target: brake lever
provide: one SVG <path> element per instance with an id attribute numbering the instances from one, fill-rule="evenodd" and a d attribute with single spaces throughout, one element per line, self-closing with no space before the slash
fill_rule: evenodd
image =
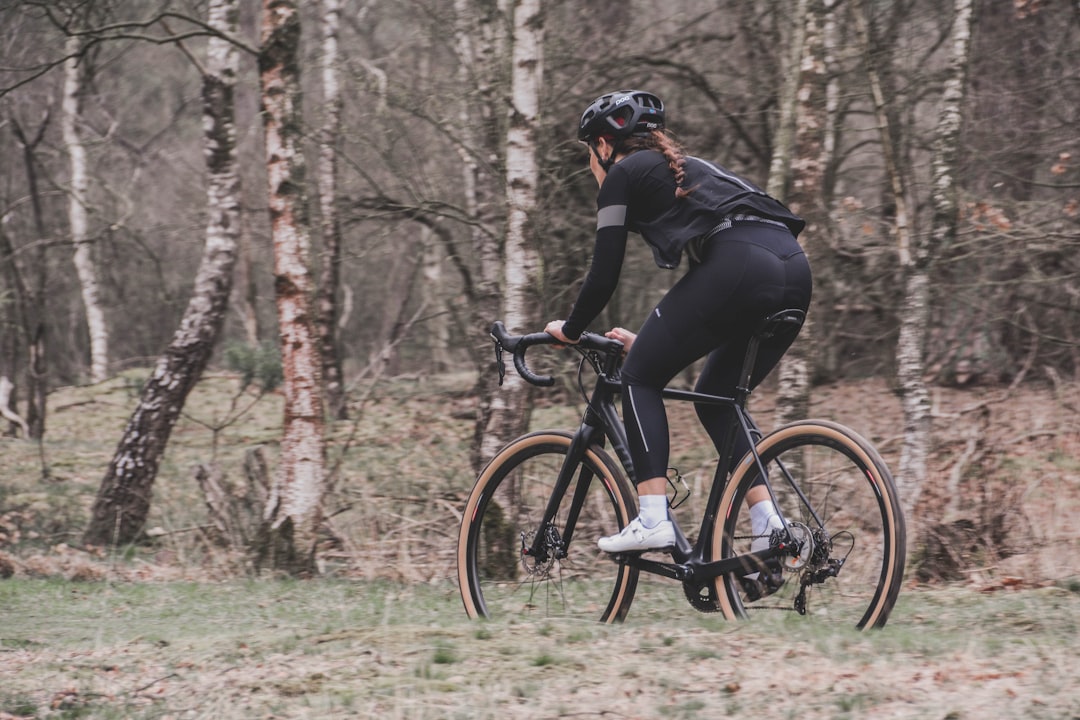
<path id="1" fill-rule="evenodd" d="M 501 387 L 504 381 L 506 370 L 505 363 L 503 359 L 503 348 L 499 340 L 492 335 L 494 341 L 496 361 L 499 378 L 499 386 Z"/>

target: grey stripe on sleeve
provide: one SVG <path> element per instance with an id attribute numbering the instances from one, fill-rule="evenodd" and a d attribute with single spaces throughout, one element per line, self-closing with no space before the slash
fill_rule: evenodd
<path id="1" fill-rule="evenodd" d="M 621 226 L 625 225 L 627 205 L 612 205 L 599 209 L 597 216 L 597 230 L 607 227 L 614 226 Z"/>

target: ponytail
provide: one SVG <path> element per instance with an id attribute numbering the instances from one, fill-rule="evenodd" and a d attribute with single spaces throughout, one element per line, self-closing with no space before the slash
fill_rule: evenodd
<path id="1" fill-rule="evenodd" d="M 685 155 L 683 150 L 677 142 L 662 130 L 653 130 L 646 136 L 635 136 L 627 139 L 623 144 L 622 150 L 629 152 L 646 149 L 656 150 L 664 155 L 673 174 L 676 185 L 675 195 L 676 199 L 681 199 L 690 195 L 694 188 L 684 188 L 685 176 Z"/>

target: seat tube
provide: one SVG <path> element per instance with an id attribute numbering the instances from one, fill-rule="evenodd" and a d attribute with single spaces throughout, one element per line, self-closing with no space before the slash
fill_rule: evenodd
<path id="1" fill-rule="evenodd" d="M 729 423 L 728 430 L 721 445 L 720 452 L 701 527 L 698 545 L 704 547 L 712 543 L 712 534 L 721 498 L 726 485 L 735 469 L 735 465 L 742 459 L 734 456 L 736 436 L 743 435 L 749 443 L 751 453 L 756 457 L 755 447 L 757 440 L 754 435 L 757 428 L 747 412 L 737 401 L 726 405 L 733 416 Z"/>

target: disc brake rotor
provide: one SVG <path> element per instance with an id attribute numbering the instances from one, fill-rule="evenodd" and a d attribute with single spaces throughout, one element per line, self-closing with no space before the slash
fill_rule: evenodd
<path id="1" fill-rule="evenodd" d="M 788 530 L 793 546 L 798 549 L 796 554 L 784 554 L 779 558 L 784 569 L 788 571 L 794 571 L 802 568 L 810 561 L 814 554 L 815 545 L 812 531 L 805 524 L 792 522 L 788 524 Z"/>
<path id="2" fill-rule="evenodd" d="M 522 566 L 526 573 L 530 575 L 546 575 L 554 564 L 556 556 L 555 545 L 559 533 L 553 528 L 549 528 L 547 540 L 541 546 L 542 554 L 534 555 L 528 551 L 533 545 L 537 531 L 521 532 L 521 548 L 520 555 Z"/>

